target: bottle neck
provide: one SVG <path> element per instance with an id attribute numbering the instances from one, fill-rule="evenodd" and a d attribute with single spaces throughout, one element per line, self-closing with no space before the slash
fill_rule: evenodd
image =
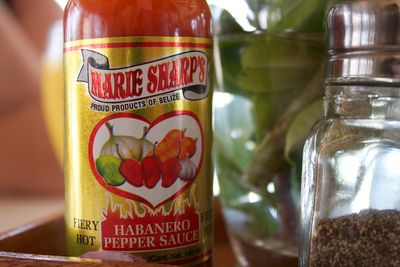
<path id="1" fill-rule="evenodd" d="M 365 85 L 361 86 L 349 85 L 328 85 L 326 89 L 324 108 L 325 110 L 325 116 L 329 118 L 375 119 L 396 120 L 400 120 L 400 87 L 371 86 Z"/>

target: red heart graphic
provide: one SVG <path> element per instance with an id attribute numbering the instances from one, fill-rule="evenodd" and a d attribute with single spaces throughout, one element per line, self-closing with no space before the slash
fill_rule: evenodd
<path id="1" fill-rule="evenodd" d="M 194 165 L 197 166 L 195 176 L 196 178 L 202 168 L 204 149 L 204 136 L 200 121 L 196 115 L 189 111 L 174 111 L 163 115 L 151 122 L 145 118 L 131 113 L 122 113 L 110 115 L 99 122 L 95 127 L 91 134 L 88 148 L 89 152 L 89 160 L 92 171 L 97 181 L 108 191 L 123 197 L 143 203 L 154 209 L 172 200 L 180 195 L 188 189 L 195 180 L 177 179 L 168 187 L 165 186 L 166 182 L 159 181 L 151 188 L 144 186 L 134 186 L 126 181 L 119 185 L 114 186 L 107 183 L 96 167 L 96 160 L 100 155 L 102 148 L 110 137 L 110 134 L 107 129 L 106 123 L 113 126 L 115 136 L 131 136 L 137 138 L 142 134 L 144 126 L 149 128 L 146 137 L 151 143 L 160 142 L 168 133 L 177 129 L 184 129 L 185 135 L 189 136 L 196 140 L 198 149 L 191 156 Z M 171 172 L 167 167 L 167 173 Z M 146 151 L 147 154 L 154 153 Z M 143 158 L 147 155 L 143 155 Z"/>

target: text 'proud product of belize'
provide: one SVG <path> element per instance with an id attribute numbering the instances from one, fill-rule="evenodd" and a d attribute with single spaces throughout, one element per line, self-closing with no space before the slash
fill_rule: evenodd
<path id="1" fill-rule="evenodd" d="M 205 2 L 188 0 L 180 1 L 149 1 L 129 0 L 99 1 L 77 0 L 67 4 L 65 19 L 65 83 L 66 139 L 65 153 L 67 250 L 69 254 L 77 256 L 89 251 L 114 251 L 130 253 L 142 257 L 148 261 L 184 265 L 194 265 L 210 261 L 212 241 L 212 217 L 211 114 L 211 89 L 210 72 L 212 42 L 209 10 Z"/>

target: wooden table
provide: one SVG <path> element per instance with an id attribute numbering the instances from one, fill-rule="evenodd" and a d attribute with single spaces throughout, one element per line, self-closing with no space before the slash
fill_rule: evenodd
<path id="1" fill-rule="evenodd" d="M 64 241 L 63 199 L 57 198 L 16 198 L 12 197 L 8 198 L 0 198 L 0 266 L 30 266 L 34 265 L 49 266 L 117 266 L 116 263 L 87 260 L 65 256 Z M 214 254 L 213 258 L 214 262 L 214 266 L 223 267 L 231 267 L 235 266 L 235 258 L 228 240 L 225 230 L 225 226 L 221 215 L 219 202 L 216 200 L 215 211 L 215 237 Z M 128 266 L 128 264 L 118 263 L 118 266 Z M 150 264 L 145 267 L 156 266 L 161 266 L 156 264 Z"/>

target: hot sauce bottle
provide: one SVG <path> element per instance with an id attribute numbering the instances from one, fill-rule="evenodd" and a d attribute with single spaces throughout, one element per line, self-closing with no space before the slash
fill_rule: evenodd
<path id="1" fill-rule="evenodd" d="M 212 206 L 211 121 L 211 90 L 210 73 L 212 42 L 210 13 L 205 0 L 70 0 L 66 8 L 64 20 L 65 40 L 64 49 L 65 77 L 65 148 L 66 212 L 66 239 L 68 255 L 78 256 L 90 251 L 110 251 L 130 253 L 151 262 L 185 265 L 197 265 L 210 262 L 212 250 L 213 211 Z"/>

